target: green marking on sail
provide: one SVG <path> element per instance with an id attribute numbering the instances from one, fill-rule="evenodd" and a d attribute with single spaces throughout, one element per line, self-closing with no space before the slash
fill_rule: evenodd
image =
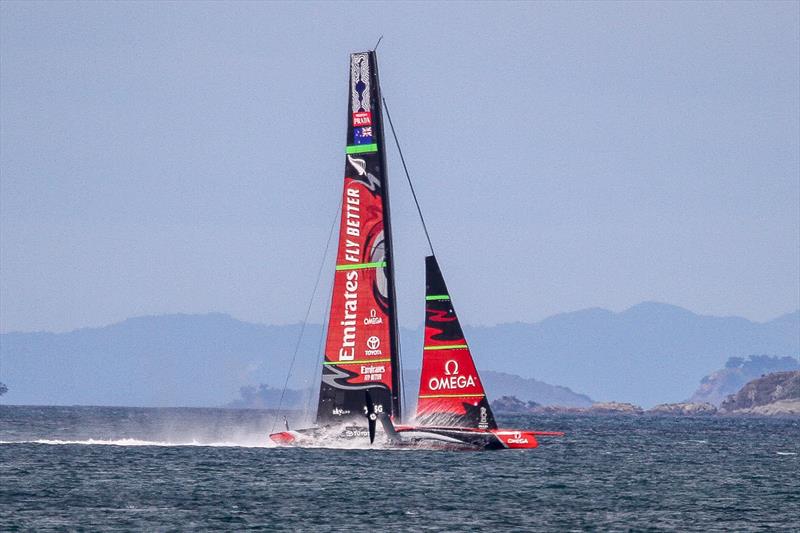
<path id="1" fill-rule="evenodd" d="M 426 300 L 429 301 L 446 300 L 450 300 L 450 299 L 449 295 L 428 295 L 430 296 L 426 296 Z"/>
<path id="2" fill-rule="evenodd" d="M 381 261 L 379 262 L 360 263 L 354 264 L 348 264 L 336 265 L 335 269 L 338 271 L 345 270 L 363 269 L 372 268 L 381 268 L 387 265 L 385 261 Z"/>
<path id="3" fill-rule="evenodd" d="M 346 154 L 351 154 L 368 153 L 375 152 L 379 149 L 376 143 L 359 145 L 346 146 Z"/>
<path id="4" fill-rule="evenodd" d="M 469 347 L 465 344 L 458 344 L 454 345 L 449 345 L 429 346 L 425 346 L 423 350 L 436 350 L 459 349 L 466 349 Z"/>
<path id="5" fill-rule="evenodd" d="M 388 358 L 382 359 L 361 360 L 343 361 L 323 361 L 323 365 L 335 365 L 339 366 L 360 364 L 368 364 L 384 362 L 389 362 L 392 360 Z"/>

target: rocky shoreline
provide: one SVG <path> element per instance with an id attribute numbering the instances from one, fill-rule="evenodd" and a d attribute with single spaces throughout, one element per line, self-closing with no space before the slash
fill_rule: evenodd
<path id="1" fill-rule="evenodd" d="M 660 404 L 646 410 L 634 404 L 619 402 L 598 402 L 588 407 L 543 406 L 532 402 L 525 403 L 512 396 L 504 396 L 492 402 L 492 407 L 496 412 L 506 414 L 574 414 L 597 415 L 642 415 L 665 416 L 756 416 L 795 417 L 800 416 L 800 371 L 772 373 L 750 381 L 735 394 L 728 396 L 719 407 L 707 402 L 684 402 Z"/>
<path id="2" fill-rule="evenodd" d="M 773 416 L 800 417 L 800 400 L 783 400 L 765 405 L 728 411 L 707 403 L 699 403 L 683 402 L 668 404 L 660 404 L 650 409 L 645 409 L 634 404 L 619 402 L 600 402 L 584 408 L 553 406 L 527 406 L 523 409 L 508 408 L 500 400 L 506 401 L 514 397 L 504 397 L 492 403 L 493 409 L 500 414 L 560 414 L 597 415 L 603 416 L 614 415 L 639 416 Z"/>

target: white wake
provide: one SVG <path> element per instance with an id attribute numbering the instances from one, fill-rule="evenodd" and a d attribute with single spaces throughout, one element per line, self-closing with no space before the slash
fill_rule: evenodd
<path id="1" fill-rule="evenodd" d="M 92 445 L 115 446 L 149 446 L 172 447 L 228 447 L 251 448 L 271 448 L 276 446 L 272 443 L 266 440 L 262 443 L 250 442 L 204 442 L 195 440 L 187 441 L 154 441 L 129 438 L 121 439 L 98 439 L 76 440 L 43 439 L 10 441 L 0 441 L 0 445 L 9 444 L 33 444 L 56 445 Z"/>

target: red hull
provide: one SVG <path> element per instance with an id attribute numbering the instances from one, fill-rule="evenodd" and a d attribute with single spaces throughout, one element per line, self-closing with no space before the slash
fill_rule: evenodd
<path id="1" fill-rule="evenodd" d="M 551 432 L 527 430 L 503 429 L 488 430 L 464 428 L 417 426 L 397 426 L 395 435 L 386 442 L 381 444 L 382 448 L 452 449 L 471 450 L 530 449 L 538 447 L 537 436 L 564 436 L 563 432 Z M 281 446 L 322 446 L 329 444 L 345 446 L 369 441 L 365 436 L 366 428 L 354 428 L 346 428 L 338 433 L 315 428 L 275 433 L 269 436 L 272 441 Z"/>

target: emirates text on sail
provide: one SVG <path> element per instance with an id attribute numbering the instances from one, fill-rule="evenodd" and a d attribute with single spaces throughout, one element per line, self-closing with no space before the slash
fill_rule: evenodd
<path id="1" fill-rule="evenodd" d="M 355 345 L 358 296 L 358 270 L 346 271 L 345 293 L 344 291 L 345 305 L 344 319 L 339 324 L 343 326 L 342 337 L 342 345 L 339 350 L 339 361 L 352 361 L 355 357 Z M 359 190 L 354 187 L 346 187 L 345 216 L 346 235 L 360 237 L 360 207 Z M 345 260 L 352 263 L 359 263 L 361 256 L 359 242 L 345 239 Z"/>
<path id="2" fill-rule="evenodd" d="M 357 292 L 358 286 L 358 270 L 346 271 L 345 293 L 344 291 L 345 305 L 344 319 L 339 323 L 343 326 L 342 341 L 342 346 L 339 350 L 339 361 L 352 361 L 355 357 L 355 348 L 356 326 L 358 296 Z"/>

